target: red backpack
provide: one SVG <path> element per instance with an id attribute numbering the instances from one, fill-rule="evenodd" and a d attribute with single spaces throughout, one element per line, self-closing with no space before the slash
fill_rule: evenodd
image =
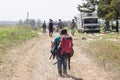
<path id="1" fill-rule="evenodd" d="M 73 46 L 72 37 L 71 37 L 68 35 L 66 36 L 61 37 L 60 42 L 58 47 L 60 48 L 60 56 L 62 56 L 66 53 L 67 54 L 71 56 L 69 57 L 73 56 Z"/>

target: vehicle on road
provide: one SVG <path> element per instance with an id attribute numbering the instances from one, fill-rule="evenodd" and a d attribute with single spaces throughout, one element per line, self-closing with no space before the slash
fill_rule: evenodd
<path id="1" fill-rule="evenodd" d="M 80 12 L 82 13 L 78 14 L 77 19 L 77 23 L 78 29 L 79 29 L 83 32 L 89 32 L 94 31 L 97 32 L 95 31 L 99 32 L 100 30 L 100 25 L 98 19 L 97 12 L 88 13 Z"/>

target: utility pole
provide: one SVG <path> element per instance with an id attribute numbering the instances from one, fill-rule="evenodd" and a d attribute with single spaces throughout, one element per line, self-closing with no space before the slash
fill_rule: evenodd
<path id="1" fill-rule="evenodd" d="M 28 26 L 29 14 L 29 12 L 27 12 L 27 26 Z"/>

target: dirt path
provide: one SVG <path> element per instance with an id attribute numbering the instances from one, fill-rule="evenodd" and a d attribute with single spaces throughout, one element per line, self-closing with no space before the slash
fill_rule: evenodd
<path id="1" fill-rule="evenodd" d="M 78 47 L 76 41 L 74 41 L 74 45 L 75 53 L 71 61 L 71 70 L 68 71 L 69 77 L 65 77 L 63 78 L 58 76 L 56 65 L 52 65 L 56 60 L 49 59 L 50 53 L 49 54 L 50 46 L 50 41 L 51 41 L 54 39 L 47 36 L 49 35 L 45 34 L 39 34 L 39 37 L 37 38 L 35 38 L 25 42 L 19 46 L 11 50 L 10 51 L 5 57 L 4 62 L 1 64 L 0 69 L 0 80 L 117 80 L 119 79 L 115 79 L 109 72 L 107 72 L 103 69 L 99 67 L 93 59 L 86 54 L 84 54 L 79 45 Z M 55 38 L 55 35 L 54 36 Z"/>

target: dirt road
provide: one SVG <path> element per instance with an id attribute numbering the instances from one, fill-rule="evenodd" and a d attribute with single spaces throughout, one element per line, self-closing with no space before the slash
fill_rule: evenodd
<path id="1" fill-rule="evenodd" d="M 54 62 L 56 62 L 56 60 L 49 59 L 50 55 L 50 43 L 53 39 L 48 36 L 48 34 L 39 34 L 39 36 L 38 38 L 34 38 L 30 40 L 25 42 L 22 44 L 18 46 L 13 48 L 14 49 L 9 50 L 9 52 L 4 58 L 4 62 L 1 64 L 0 69 L 0 80 L 119 80 L 120 78 L 119 79 L 114 77 L 114 75 L 103 69 L 99 67 L 99 66 L 91 57 L 84 53 L 80 47 L 79 45 L 78 47 L 76 40 L 74 40 L 74 48 L 75 52 L 73 58 L 72 56 L 71 65 L 71 70 L 68 70 L 69 77 L 59 77 L 57 71 L 57 65 L 53 65 Z M 59 34 L 54 34 L 54 38 L 57 35 Z M 72 37 L 75 39 L 76 37 L 77 36 Z"/>

